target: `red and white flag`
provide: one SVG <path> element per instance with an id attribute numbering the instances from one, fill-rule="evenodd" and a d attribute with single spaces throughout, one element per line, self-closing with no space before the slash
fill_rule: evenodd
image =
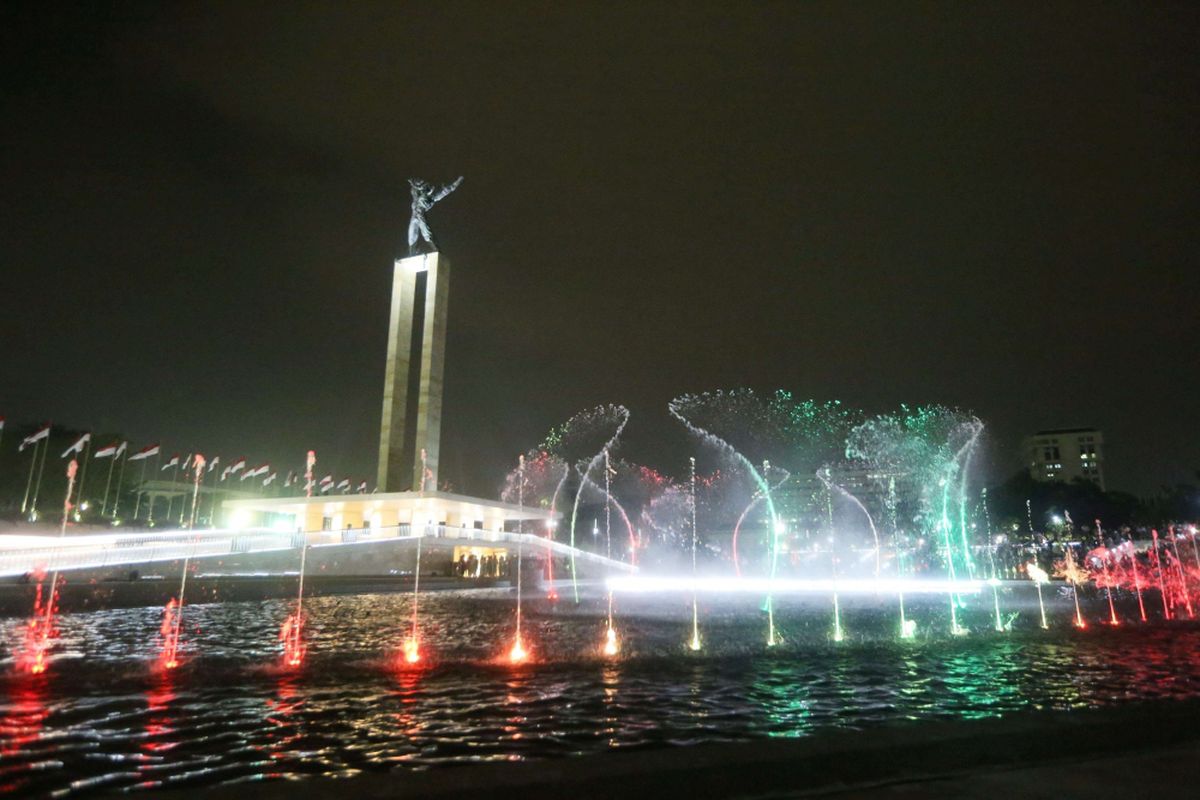
<path id="1" fill-rule="evenodd" d="M 160 453 L 160 448 L 158 444 L 153 444 L 145 447 L 132 456 L 129 457 L 129 461 L 137 461 L 147 459 Z"/>
<path id="2" fill-rule="evenodd" d="M 228 477 L 230 473 L 232 468 L 230 466 L 226 466 L 223 470 L 221 474 L 220 480 L 225 481 Z"/>
<path id="3" fill-rule="evenodd" d="M 283 487 L 290 487 L 295 481 L 296 476 L 294 471 L 289 470 L 288 474 L 284 482 Z"/>
<path id="4" fill-rule="evenodd" d="M 268 463 L 264 463 L 247 472 L 247 476 L 254 477 L 262 476 L 268 474 L 270 469 Z"/>
<path id="5" fill-rule="evenodd" d="M 207 471 L 212 472 L 220 461 L 220 456 L 215 456 L 209 463 Z"/>
<path id="6" fill-rule="evenodd" d="M 0 416 L 0 431 L 4 430 L 5 419 L 3 416 Z"/>
<path id="7" fill-rule="evenodd" d="M 350 480 L 347 478 L 337 483 L 335 488 L 339 490 L 343 490 L 344 489 L 348 490 L 350 486 Z"/>
<path id="8" fill-rule="evenodd" d="M 237 459 L 230 467 L 230 474 L 235 474 L 245 468 L 246 464 L 246 460 L 244 456 Z"/>
<path id="9" fill-rule="evenodd" d="M 262 485 L 265 487 L 271 484 L 275 480 L 277 476 L 277 472 L 272 472 L 263 480 Z"/>
<path id="10" fill-rule="evenodd" d="M 323 477 L 319 482 L 320 491 L 323 493 L 328 491 L 332 487 L 334 482 L 331 474 Z"/>
<path id="11" fill-rule="evenodd" d="M 117 449 L 115 456 L 119 457 L 126 453 L 128 445 L 128 441 L 122 441 Z"/>
<path id="12" fill-rule="evenodd" d="M 357 489 L 358 493 L 366 493 L 367 489 L 367 481 L 363 480 L 359 485 Z"/>
<path id="13" fill-rule="evenodd" d="M 120 442 L 112 442 L 112 443 L 95 451 L 94 458 L 104 458 L 116 456 L 120 445 Z"/>
<path id="14" fill-rule="evenodd" d="M 165 464 L 161 467 L 160 471 L 164 471 L 172 466 L 177 467 L 180 462 L 178 454 L 177 453 L 172 455 L 171 459 Z"/>
<path id="15" fill-rule="evenodd" d="M 51 426 L 48 424 L 41 429 L 27 437 L 22 441 L 17 452 L 21 452 L 28 446 L 34 444 L 49 437 Z"/>
<path id="16" fill-rule="evenodd" d="M 192 453 L 189 453 L 187 457 L 184 460 L 181 465 L 181 470 L 187 471 L 192 461 L 193 455 Z"/>
<path id="17" fill-rule="evenodd" d="M 78 438 L 67 450 L 63 452 L 61 457 L 64 458 L 74 453 L 82 453 L 84 447 L 91 439 L 91 433 L 85 433 Z"/>

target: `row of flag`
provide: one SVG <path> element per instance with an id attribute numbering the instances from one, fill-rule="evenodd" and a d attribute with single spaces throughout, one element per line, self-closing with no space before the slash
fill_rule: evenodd
<path id="1" fill-rule="evenodd" d="M 261 485 L 266 488 L 277 480 L 278 474 L 265 462 L 252 468 L 247 468 L 246 457 L 241 457 L 224 467 L 219 474 L 219 480 L 223 482 L 236 475 L 241 482 L 255 478 L 262 478 Z M 205 463 L 201 454 L 189 454 L 182 462 L 177 452 L 160 467 L 160 473 L 172 468 L 185 471 L 197 464 L 204 469 Z M 351 479 L 345 478 L 336 482 L 332 474 L 327 474 L 316 482 L 316 487 L 322 495 L 334 490 L 346 492 L 351 491 Z M 94 451 L 93 458 L 118 458 L 127 452 L 128 442 L 119 440 Z M 22 440 L 18 448 L 18 452 L 49 438 L 51 426 L 47 424 Z M 129 462 L 142 461 L 161 454 L 160 444 L 151 444 L 126 457 Z M 74 454 L 82 454 L 92 438 L 91 432 L 82 434 L 60 457 L 66 458 Z M 296 485 L 303 476 L 289 470 L 282 486 L 289 487 Z M 213 473 L 220 464 L 220 457 L 218 456 L 207 462 L 207 473 Z M 363 480 L 352 490 L 357 493 L 367 493 L 367 481 Z M 4 427 L 4 417 L 0 416 L 0 432 Z"/>

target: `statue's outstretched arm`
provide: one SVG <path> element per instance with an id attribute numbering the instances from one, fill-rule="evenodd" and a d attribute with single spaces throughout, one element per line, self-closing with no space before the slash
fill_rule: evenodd
<path id="1" fill-rule="evenodd" d="M 463 176 L 461 176 L 450 184 L 443 187 L 439 190 L 430 198 L 432 203 L 435 203 L 441 200 L 449 194 L 456 190 L 463 180 Z"/>

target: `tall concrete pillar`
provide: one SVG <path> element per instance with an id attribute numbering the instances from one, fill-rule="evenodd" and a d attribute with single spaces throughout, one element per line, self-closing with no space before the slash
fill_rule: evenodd
<path id="1" fill-rule="evenodd" d="M 440 442 L 448 292 L 449 262 L 437 252 L 401 258 L 395 262 L 394 270 L 377 481 L 379 492 L 422 490 L 422 449 L 425 453 L 425 467 L 429 473 L 424 482 L 425 489 L 436 490 Z"/>

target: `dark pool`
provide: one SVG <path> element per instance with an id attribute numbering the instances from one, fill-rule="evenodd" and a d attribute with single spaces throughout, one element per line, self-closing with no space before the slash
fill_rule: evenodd
<path id="1" fill-rule="evenodd" d="M 917 641 L 896 642 L 893 602 L 845 604 L 846 642 L 831 643 L 829 609 L 821 599 L 779 604 L 776 621 L 786 640 L 773 650 L 764 647 L 764 618 L 753 600 L 702 604 L 704 648 L 698 655 L 686 650 L 691 608 L 679 597 L 617 601 L 623 651 L 616 661 L 600 656 L 604 606 L 596 597 L 582 604 L 534 602 L 524 620 L 535 663 L 515 668 L 500 659 L 513 630 L 512 600 L 504 591 L 432 594 L 421 599 L 421 620 L 429 659 L 419 670 L 396 667 L 411 608 L 405 595 L 317 598 L 308 603 L 310 653 L 297 672 L 280 668 L 277 631 L 291 604 L 277 601 L 189 606 L 185 618 L 182 666 L 166 676 L 153 670 L 161 609 L 149 608 L 67 615 L 48 672 L 36 677 L 15 674 L 12 651 L 21 620 L 4 620 L 0 721 L 0 790 L 68 794 L 415 768 L 486 761 L 565 757 L 620 748 L 684 746 L 700 742 L 739 741 L 930 719 L 997 715 L 1023 709 L 1083 707 L 1200 694 L 1200 628 L 1187 624 L 1105 627 L 1097 622 L 1107 608 L 1088 607 L 1097 624 L 1075 631 L 1061 598 L 1051 607 L 1052 631 L 1040 631 L 1027 607 L 1010 633 L 993 632 L 986 602 L 962 612 L 972 634 L 949 637 L 942 602 L 909 602 L 909 612 L 922 625 Z"/>

